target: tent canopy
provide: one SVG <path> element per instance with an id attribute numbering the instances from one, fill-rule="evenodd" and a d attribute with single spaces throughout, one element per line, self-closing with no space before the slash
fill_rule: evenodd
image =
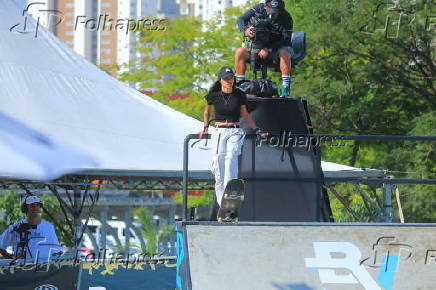
<path id="1" fill-rule="evenodd" d="M 386 176 L 386 171 L 377 169 L 359 168 L 343 165 L 331 162 L 322 161 L 321 166 L 324 173 L 325 177 L 338 178 L 338 177 L 343 178 L 357 178 L 361 177 L 376 178 L 380 178 Z"/>
<path id="2" fill-rule="evenodd" d="M 201 122 L 164 105 L 116 80 L 76 53 L 40 25 L 36 39 L 34 33 L 25 34 L 19 33 L 18 29 L 10 31 L 11 26 L 24 22 L 21 9 L 11 0 L 0 1 L 0 90 L 0 111 L 54 139 L 70 145 L 94 157 L 98 163 L 97 169 L 143 170 L 182 170 L 183 142 L 186 135 L 198 132 L 203 126 Z M 200 150 L 194 147 L 190 161 L 190 169 L 204 169 L 210 166 L 210 151 Z M 33 31 L 36 23 L 31 17 L 27 17 L 27 31 Z"/>

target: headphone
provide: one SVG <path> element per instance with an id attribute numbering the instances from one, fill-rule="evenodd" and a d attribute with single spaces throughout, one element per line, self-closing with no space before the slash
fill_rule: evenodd
<path id="1" fill-rule="evenodd" d="M 21 212 L 25 214 L 27 214 L 27 206 L 26 201 L 28 197 L 32 196 L 34 195 L 29 195 L 25 197 L 24 201 L 21 205 Z M 39 202 L 41 207 L 42 209 L 43 207 L 43 206 L 42 202 Z"/>
<path id="2" fill-rule="evenodd" d="M 25 202 L 25 200 L 21 205 L 21 212 L 25 214 L 27 214 L 27 206 Z"/>

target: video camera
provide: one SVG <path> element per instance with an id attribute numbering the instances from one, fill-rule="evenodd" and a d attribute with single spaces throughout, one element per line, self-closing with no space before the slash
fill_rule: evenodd
<path id="1" fill-rule="evenodd" d="M 274 32 L 273 27 L 270 19 L 265 17 L 254 17 L 251 22 L 251 24 L 254 28 L 253 33 L 253 37 L 250 38 L 250 44 L 251 48 L 257 49 L 261 49 L 267 46 L 270 41 L 271 37 L 271 34 Z"/>
<path id="2" fill-rule="evenodd" d="M 16 232 L 21 233 L 27 232 L 32 229 L 36 229 L 37 227 L 36 225 L 32 225 L 28 223 L 20 223 L 20 224 L 14 227 L 12 231 L 12 232 Z"/>

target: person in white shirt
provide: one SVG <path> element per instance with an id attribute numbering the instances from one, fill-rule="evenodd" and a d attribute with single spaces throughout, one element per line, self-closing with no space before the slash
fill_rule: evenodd
<path id="1" fill-rule="evenodd" d="M 7 228 L 0 237 L 0 255 L 7 259 L 31 259 L 38 263 L 47 262 L 52 257 L 62 253 L 53 225 L 46 221 L 40 218 L 42 206 L 43 206 L 39 197 L 34 195 L 28 195 L 25 199 L 21 207 L 22 212 L 26 214 L 26 219 L 17 222 Z M 7 250 L 8 246 L 12 248 L 13 254 L 9 253 Z"/>

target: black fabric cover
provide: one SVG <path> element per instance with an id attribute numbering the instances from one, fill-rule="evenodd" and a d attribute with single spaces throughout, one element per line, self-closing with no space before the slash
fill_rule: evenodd
<path id="1" fill-rule="evenodd" d="M 246 180 L 245 199 L 240 210 L 239 221 L 305 222 L 318 221 L 330 221 L 330 209 L 327 197 L 322 188 L 322 184 L 318 182 L 272 181 L 254 181 Z M 287 141 L 283 142 L 276 139 L 270 139 L 270 143 L 257 146 L 254 138 L 246 138 L 239 164 L 239 177 L 243 179 L 254 177 L 308 177 L 313 178 L 322 176 L 319 148 L 307 148 L 306 143 L 300 141 L 299 146 L 294 147 L 294 141 L 290 141 L 290 146 L 286 146 Z M 305 99 L 274 99 L 248 97 L 248 109 L 252 118 L 262 130 L 275 134 L 280 134 L 284 131 L 296 134 L 306 134 L 313 133 Z M 248 133 L 253 133 L 242 119 L 241 126 Z M 281 143 L 278 147 L 274 145 Z"/>

